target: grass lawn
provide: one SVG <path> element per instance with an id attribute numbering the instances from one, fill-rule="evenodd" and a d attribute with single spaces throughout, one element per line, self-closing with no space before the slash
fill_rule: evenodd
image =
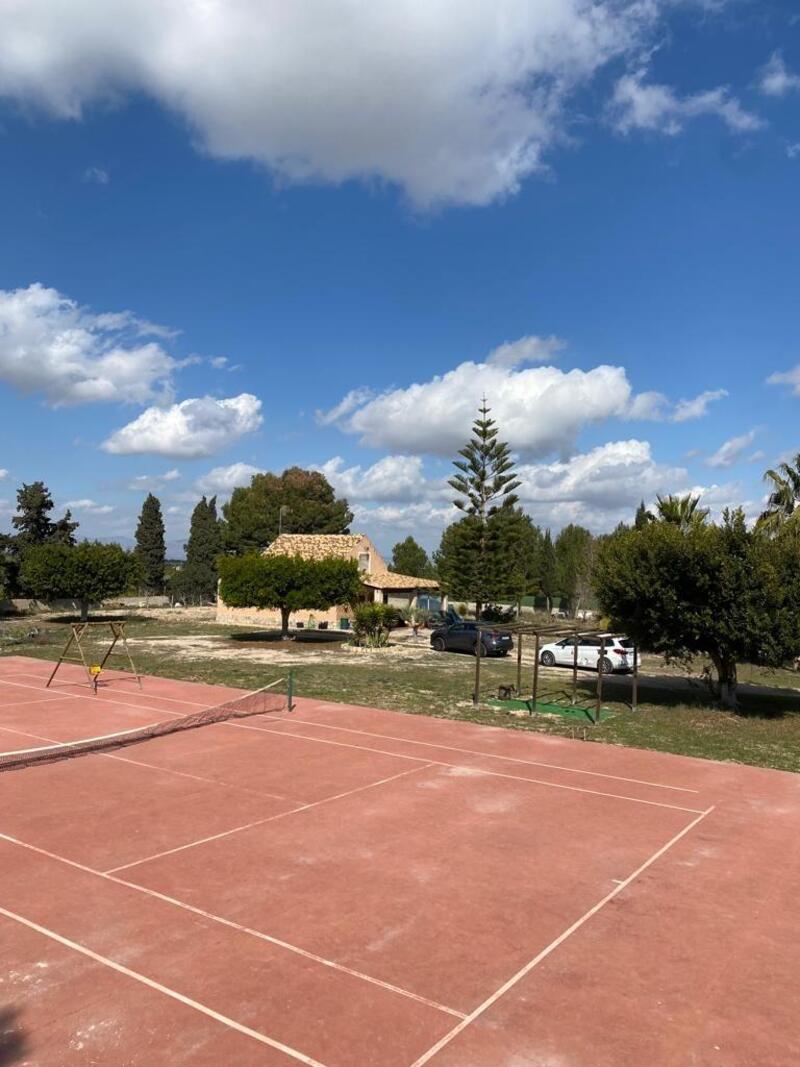
<path id="1" fill-rule="evenodd" d="M 334 650 L 327 654 L 295 657 L 291 663 L 298 695 L 492 724 L 518 730 L 534 730 L 597 741 L 800 772 L 800 676 L 790 671 L 767 671 L 746 665 L 741 668 L 741 711 L 736 714 L 718 709 L 708 691 L 675 675 L 652 673 L 645 659 L 637 713 L 629 711 L 630 680 L 616 677 L 605 679 L 603 706 L 613 713 L 598 726 L 571 717 L 538 715 L 519 717 L 486 705 L 474 709 L 470 701 L 475 660 L 471 656 L 420 654 L 412 658 L 389 651 L 362 655 Z M 238 654 L 242 644 L 232 638 L 248 630 L 175 616 L 160 618 L 156 615 L 130 618 L 127 632 L 136 642 L 136 664 L 143 673 L 256 689 L 287 672 L 287 664 Z M 4 653 L 56 659 L 66 640 L 69 627 L 61 620 L 0 620 L 0 650 Z M 498 685 L 516 682 L 516 664 L 513 656 L 505 660 L 482 660 L 482 698 L 496 697 Z M 570 672 L 547 671 L 540 680 L 540 699 L 546 700 L 568 695 Z M 191 654 L 179 654 L 167 638 L 194 637 L 213 640 L 214 654 L 204 655 L 202 642 Z M 579 702 L 591 707 L 596 676 L 589 673 L 579 675 Z M 25 636 L 35 626 L 40 631 L 36 637 Z M 525 667 L 525 683 L 529 684 L 529 665 Z"/>

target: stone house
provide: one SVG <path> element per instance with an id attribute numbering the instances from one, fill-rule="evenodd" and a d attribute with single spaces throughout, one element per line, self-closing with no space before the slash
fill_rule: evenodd
<path id="1" fill-rule="evenodd" d="M 438 581 L 391 572 L 372 541 L 364 534 L 284 534 L 280 535 L 264 551 L 265 555 L 298 555 L 305 559 L 316 560 L 333 557 L 357 561 L 363 587 L 363 599 L 393 606 L 399 609 L 421 606 L 435 610 L 446 605 L 445 599 L 440 595 Z M 274 609 L 232 608 L 218 598 L 216 619 L 220 622 L 253 624 L 267 627 L 280 626 L 280 612 Z M 328 629 L 345 629 L 349 627 L 351 610 L 349 605 L 337 605 L 326 611 L 301 611 L 293 613 L 290 619 L 290 626 L 317 627 L 324 622 Z"/>

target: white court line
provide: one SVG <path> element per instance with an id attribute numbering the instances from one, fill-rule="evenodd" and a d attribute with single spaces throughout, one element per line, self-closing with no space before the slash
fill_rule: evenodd
<path id="1" fill-rule="evenodd" d="M 0 914 L 60 944 L 197 1011 L 238 1032 L 285 1054 L 293 1059 L 310 1067 L 326 1067 L 322 1063 L 287 1045 L 234 1020 L 189 997 L 121 964 L 30 920 L 0 906 Z"/>
<path id="2" fill-rule="evenodd" d="M 590 795 L 632 802 L 645 805 L 696 814 L 701 810 L 673 804 L 601 791 L 529 777 L 524 777 L 467 765 L 427 759 L 425 762 L 430 766 L 437 766 L 460 769 L 465 768 L 484 775 L 533 784 Z M 375 748 L 346 743 L 299 733 L 251 726 L 240 723 L 228 722 L 223 725 L 282 737 L 383 754 L 398 759 L 421 761 L 425 757 L 415 757 Z M 291 724 L 296 727 L 302 725 L 302 721 Z M 447 746 L 433 746 L 443 748 Z"/>
<path id="3" fill-rule="evenodd" d="M 254 790 L 235 784 L 156 765 L 106 752 L 100 751 L 89 754 L 96 756 L 123 762 L 141 767 L 190 779 L 203 782 L 249 795 L 259 797 L 282 800 L 294 800 L 298 798 L 291 798 L 281 795 Z M 62 742 L 43 736 L 5 726 L 1 726 L 0 732 L 8 732 L 35 739 L 51 742 L 50 748 L 71 742 Z M 12 756 L 22 754 L 29 750 L 11 750 L 0 755 Z"/>
<path id="4" fill-rule="evenodd" d="M 698 794 L 699 790 L 643 780 L 573 767 L 567 767 L 546 762 L 523 759 L 479 750 L 474 750 L 436 743 L 377 733 L 304 719 L 291 720 L 291 725 L 300 725 L 304 723 L 326 729 L 358 734 L 366 736 L 418 745 L 516 763 L 549 768 L 576 774 L 583 774 L 635 784 L 670 790 Z"/>
<path id="5" fill-rule="evenodd" d="M 20 700 L 0 705 L 0 713 L 6 709 L 18 705 L 26 707 L 43 703 L 52 702 L 58 697 L 54 696 L 49 696 L 38 700 Z M 3 680 L 0 678 L 0 692 L 2 686 Z"/>
<path id="6" fill-rule="evenodd" d="M 540 952 L 497 990 L 411 1065 L 411 1067 L 422 1067 L 521 980 L 621 892 L 714 810 L 714 805 L 701 813 L 690 823 L 675 835 L 633 872 Z"/>
<path id="7" fill-rule="evenodd" d="M 199 701 L 193 701 L 154 693 L 150 695 L 162 700 L 201 707 L 215 706 Z M 44 679 L 45 673 L 40 675 L 33 672 L 20 671 L 12 672 L 14 676 Z M 146 679 L 157 678 L 164 681 L 175 682 L 181 685 L 181 679 L 165 678 L 161 676 L 141 675 Z M 135 690 L 130 693 L 126 692 L 122 694 L 131 697 L 137 697 L 141 694 Z M 123 675 L 112 680 L 121 681 L 129 680 L 129 675 Z M 238 693 L 245 693 L 249 691 L 239 690 L 234 687 L 224 687 Z M 106 691 L 101 685 L 98 696 L 102 698 Z M 67 685 L 80 686 L 81 682 L 68 682 Z M 63 693 L 61 695 L 78 696 L 81 694 Z M 0 675 L 0 687 L 6 679 Z M 201 683 L 213 688 L 222 688 L 205 683 Z M 51 692 L 61 693 L 61 690 L 55 689 Z M 235 699 L 234 696 L 228 699 Z"/>
<path id="8" fill-rule="evenodd" d="M 537 779 L 503 774 L 481 768 L 481 773 L 591 795 L 599 796 L 692 813 L 698 813 L 697 809 L 616 794 Z M 213 724 L 251 730 L 261 733 L 276 733 L 280 736 L 378 753 L 401 759 L 420 761 L 425 757 L 414 757 L 379 749 L 340 742 L 287 731 L 276 731 L 272 724 L 267 728 L 251 726 L 229 720 Z M 595 772 L 563 768 L 548 764 L 539 764 L 529 761 L 443 745 L 417 741 L 407 741 L 409 743 L 488 758 L 499 759 L 522 764 L 539 765 L 574 773 L 596 774 Z M 303 724 L 354 733 L 386 740 L 406 741 L 407 739 L 393 737 L 303 720 L 295 720 L 290 725 L 297 727 Z M 103 703 L 116 703 L 120 705 L 161 712 L 161 709 L 138 705 L 126 705 L 120 701 L 107 701 Z M 459 767 L 464 765 L 426 760 L 429 765 Z M 645 785 L 658 785 L 650 782 L 619 778 L 619 780 Z M 695 793 L 698 791 L 669 786 L 663 788 Z M 38 687 L 26 686 L 22 683 L 8 683 L 33 689 Z M 179 717 L 176 713 L 163 712 L 166 716 Z M 63 694 L 78 699 L 83 699 L 75 694 Z M 598 775 L 605 778 L 616 778 L 610 775 Z M 145 728 L 140 726 L 129 731 Z M 277 720 L 281 723 L 287 720 Z"/>
<path id="9" fill-rule="evenodd" d="M 399 778 L 427 768 L 433 764 L 425 764 L 374 782 L 331 796 L 290 809 L 241 826 L 237 827 L 184 844 L 102 872 L 106 874 L 112 874 L 191 848 L 220 839 L 245 830 L 298 813 L 386 784 Z"/>
<path id="10" fill-rule="evenodd" d="M 172 905 L 226 927 L 253 937 L 339 972 L 343 973 L 450 1015 L 462 1019 L 466 1017 L 464 1013 L 397 986 L 311 952 L 293 944 L 233 921 L 149 888 L 92 868 L 1 832 L 0 839 L 102 879 Z"/>
<path id="11" fill-rule="evenodd" d="M 179 718 L 183 717 L 180 713 L 168 711 L 147 705 L 137 704 L 130 704 L 124 701 L 113 699 L 98 700 L 95 704 L 92 696 L 92 706 L 99 706 L 111 704 L 116 704 L 138 710 L 149 710 L 159 712 L 170 718 Z M 14 682 L 7 679 L 0 679 L 0 684 L 20 687 L 41 692 L 42 687 L 30 685 L 26 683 Z M 88 694 L 88 690 L 86 694 L 79 694 L 63 692 L 57 692 L 56 696 L 84 701 Z M 210 708 L 215 705 L 206 705 Z"/>

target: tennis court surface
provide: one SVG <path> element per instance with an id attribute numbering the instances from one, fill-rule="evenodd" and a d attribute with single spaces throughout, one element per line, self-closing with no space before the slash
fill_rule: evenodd
<path id="1" fill-rule="evenodd" d="M 799 1061 L 800 776 L 300 698 L 296 710 L 210 725 L 113 751 L 0 772 L 0 1063 L 39 1065 L 322 1065 L 332 1067 L 680 1067 L 686 1064 L 795 1066 Z M 133 729 L 217 705 L 238 691 L 155 678 L 136 682 L 110 672 L 95 698 L 78 668 L 67 667 L 46 690 L 50 664 L 20 657 L 0 658 L 0 752 Z"/>

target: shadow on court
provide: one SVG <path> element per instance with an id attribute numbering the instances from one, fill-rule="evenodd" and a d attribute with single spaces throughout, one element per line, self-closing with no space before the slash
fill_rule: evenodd
<path id="1" fill-rule="evenodd" d="M 0 1067 L 10 1067 L 21 1062 L 27 1055 L 29 1044 L 26 1033 L 20 1023 L 21 1013 L 18 1008 L 12 1006 L 0 1007 Z"/>

